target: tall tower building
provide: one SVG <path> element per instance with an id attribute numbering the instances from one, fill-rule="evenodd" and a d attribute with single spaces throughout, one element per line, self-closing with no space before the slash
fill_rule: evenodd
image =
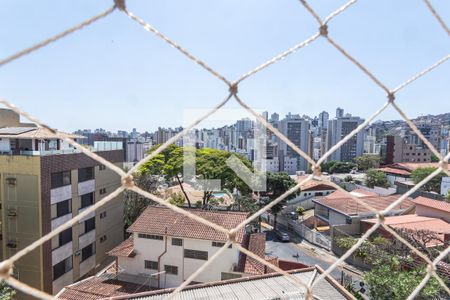
<path id="1" fill-rule="evenodd" d="M 347 116 L 338 118 L 329 120 L 328 124 L 327 137 L 327 150 L 336 144 L 354 130 L 358 126 L 364 122 L 364 120 L 358 117 L 350 116 Z M 355 158 L 362 155 L 364 150 L 364 134 L 363 130 L 354 135 L 350 139 L 334 152 L 330 156 L 328 160 L 347 161 L 351 161 Z"/>
<path id="2" fill-rule="evenodd" d="M 297 115 L 288 114 L 285 119 L 280 121 L 280 131 L 291 141 L 305 153 L 310 154 L 310 140 L 309 123 L 306 119 L 301 118 Z M 308 169 L 308 165 L 307 161 L 291 148 L 286 144 L 280 141 L 280 149 L 287 157 L 292 158 L 297 158 L 297 170 L 301 170 L 305 171 Z"/>
<path id="3" fill-rule="evenodd" d="M 329 114 L 328 112 L 324 111 L 319 114 L 319 128 L 322 129 L 326 129 L 328 128 Z"/>
<path id="4" fill-rule="evenodd" d="M 343 109 L 339 107 L 336 109 L 336 118 L 340 118 L 344 117 L 344 109 Z"/>

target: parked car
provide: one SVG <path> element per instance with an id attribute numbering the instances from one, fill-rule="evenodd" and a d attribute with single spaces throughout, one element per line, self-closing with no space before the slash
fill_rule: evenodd
<path id="1" fill-rule="evenodd" d="M 287 232 L 282 231 L 277 229 L 277 230 L 274 231 L 274 233 L 278 240 L 282 241 L 283 242 L 289 242 L 290 240 L 290 238 Z"/>

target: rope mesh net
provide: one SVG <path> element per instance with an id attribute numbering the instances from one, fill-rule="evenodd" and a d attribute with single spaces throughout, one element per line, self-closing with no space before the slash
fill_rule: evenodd
<path id="1" fill-rule="evenodd" d="M 125 0 L 114 0 L 113 5 L 104 11 L 64 31 L 6 58 L 0 60 L 0 67 L 19 59 L 72 34 L 110 15 L 116 11 L 125 15 L 149 32 L 174 47 L 188 59 L 193 61 L 228 86 L 228 96 L 210 110 L 143 159 L 127 172 L 54 129 L 27 112 L 16 106 L 10 101 L 0 97 L 0 103 L 41 127 L 47 128 L 58 138 L 65 141 L 86 155 L 115 172 L 121 177 L 121 186 L 107 196 L 74 217 L 68 222 L 56 228 L 0 263 L 0 278 L 16 289 L 41 299 L 53 299 L 53 296 L 21 282 L 12 276 L 13 265 L 16 261 L 70 227 L 127 190 L 133 191 L 192 219 L 228 235 L 228 241 L 194 273 L 167 297 L 173 298 L 219 257 L 230 244 L 234 244 L 240 251 L 262 264 L 284 276 L 293 283 L 306 290 L 306 299 L 319 298 L 313 294 L 313 287 L 331 273 L 339 265 L 352 254 L 379 228 L 383 228 L 415 254 L 426 262 L 427 266 L 424 278 L 407 299 L 414 299 L 433 276 L 450 296 L 450 289 L 436 271 L 438 263 L 450 254 L 450 246 L 444 249 L 433 261 L 384 223 L 384 216 L 442 171 L 450 176 L 448 168 L 449 154 L 444 157 L 438 151 L 425 137 L 395 101 L 396 93 L 405 88 L 421 77 L 427 74 L 445 62 L 450 58 L 450 53 L 427 68 L 415 74 L 392 89 L 388 87 L 360 62 L 328 35 L 328 27 L 332 20 L 355 4 L 358 0 L 351 0 L 322 19 L 307 1 L 299 0 L 300 4 L 308 11 L 317 23 L 318 30 L 304 41 L 288 49 L 246 73 L 234 81 L 229 80 L 151 25 L 127 9 Z M 237 227 L 230 230 L 216 224 L 169 203 L 165 200 L 138 187 L 134 182 L 132 175 L 143 165 L 179 139 L 188 134 L 190 130 L 221 108 L 232 99 L 252 115 L 264 126 L 306 160 L 311 166 L 313 173 L 249 217 Z M 386 93 L 387 101 L 365 121 L 326 152 L 317 162 L 304 152 L 245 103 L 238 95 L 238 87 L 241 82 L 315 41 L 321 37 L 358 68 Z M 313 179 L 324 182 L 345 193 L 359 204 L 376 214 L 376 223 L 358 239 L 356 243 L 339 258 L 314 281 L 305 282 L 244 248 L 234 240 L 236 233 L 265 212 Z M 320 165 L 336 150 L 368 125 L 389 106 L 393 107 L 407 123 L 412 130 L 439 159 L 439 168 L 383 210 L 377 210 L 321 175 Z M 429 0 L 423 0 L 426 7 L 450 38 L 450 30 Z"/>

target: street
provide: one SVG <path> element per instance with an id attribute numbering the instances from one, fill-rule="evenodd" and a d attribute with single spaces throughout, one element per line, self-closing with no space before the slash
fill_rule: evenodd
<path id="1" fill-rule="evenodd" d="M 312 266 L 317 265 L 321 266 L 325 271 L 333 262 L 333 261 L 329 254 L 325 255 L 324 250 L 313 250 L 309 249 L 305 246 L 299 246 L 292 242 L 281 242 L 275 238 L 272 231 L 265 229 L 266 235 L 266 255 L 275 256 L 283 260 L 295 261 L 301 263 Z M 339 281 L 341 277 L 341 272 L 339 268 L 337 268 L 330 274 Z"/>

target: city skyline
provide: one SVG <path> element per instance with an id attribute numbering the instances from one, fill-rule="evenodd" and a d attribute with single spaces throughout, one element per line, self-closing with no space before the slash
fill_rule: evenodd
<path id="1" fill-rule="evenodd" d="M 11 64 L 6 65 L 0 73 L 0 85 L 2 96 L 54 127 L 64 131 L 102 127 L 109 130 L 122 128 L 155 129 L 161 124 L 168 127 L 179 126 L 185 109 L 212 107 L 226 96 L 228 87 L 160 40 L 114 11 L 111 16 L 84 30 Z M 127 3 L 130 11 L 139 11 L 139 15 L 232 81 L 281 52 L 311 36 L 317 30 L 315 22 L 304 8 L 295 0 L 280 6 L 271 1 L 228 2 L 211 4 L 205 1 L 193 3 L 160 2 L 144 3 Z M 323 40 L 320 39 L 239 85 L 239 96 L 251 106 L 285 115 L 290 111 L 314 115 L 338 105 L 365 119 L 386 101 L 386 95 L 363 73 Z M 423 3 L 405 1 L 357 2 L 345 14 L 345 18 L 336 18 L 330 25 L 330 35 L 389 87 L 394 87 L 445 56 L 448 48 L 447 38 L 432 15 L 427 13 Z M 5 57 L 17 51 L 105 9 L 110 5 L 111 1 L 81 1 L 68 5 L 45 0 L 38 4 L 6 1 L 0 17 L 0 37 L 4 41 L 0 56 Z M 448 88 L 443 80 L 436 79 L 449 77 L 449 66 L 444 64 L 397 95 L 397 102 L 411 118 L 423 114 L 437 114 L 445 109 L 448 101 Z M 321 16 L 326 16 L 345 1 L 313 5 Z M 9 12 L 20 11 L 28 26 L 7 26 L 17 22 Z M 389 108 L 376 119 L 388 120 L 401 118 L 395 110 Z M 450 3 L 440 2 L 435 7 L 447 18 Z M 225 107 L 234 108 L 238 106 L 232 99 Z M 37 33 L 27 30 L 31 27 L 39 29 Z"/>

